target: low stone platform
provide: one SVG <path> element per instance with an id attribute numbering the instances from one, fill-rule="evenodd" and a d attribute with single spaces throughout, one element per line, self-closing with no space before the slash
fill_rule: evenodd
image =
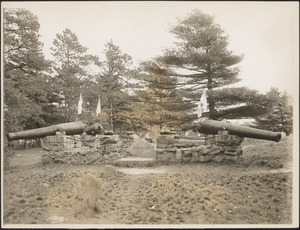
<path id="1" fill-rule="evenodd" d="M 117 171 L 121 172 L 121 173 L 133 175 L 149 174 L 166 173 L 166 171 L 159 169 L 137 168 L 118 168 Z"/>
<path id="2" fill-rule="evenodd" d="M 157 147 L 156 151 L 157 155 L 157 161 L 162 162 L 171 162 L 190 163 L 197 162 L 202 163 L 212 161 L 219 162 L 225 159 L 235 157 L 242 155 L 242 150 L 241 145 L 243 138 L 236 135 L 230 135 L 227 130 L 220 130 L 217 135 L 206 135 L 204 140 L 180 140 L 178 137 L 177 139 L 175 134 L 171 133 L 162 133 L 157 140 Z"/>
<path id="3" fill-rule="evenodd" d="M 120 158 L 120 153 L 128 151 L 121 146 L 125 146 L 124 141 L 120 140 L 119 135 L 96 135 L 94 136 L 85 134 L 79 135 L 72 135 L 74 136 L 67 135 L 63 132 L 57 132 L 55 136 L 48 136 L 42 139 L 42 147 L 44 152 L 42 161 L 45 163 L 64 163 L 77 165 L 80 164 L 93 164 L 101 162 L 109 162 L 114 161 Z"/>

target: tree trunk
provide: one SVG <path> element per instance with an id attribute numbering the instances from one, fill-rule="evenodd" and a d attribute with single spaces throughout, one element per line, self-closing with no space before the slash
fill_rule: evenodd
<path id="1" fill-rule="evenodd" d="M 113 108 L 111 99 L 109 99 L 110 109 L 110 130 L 113 130 L 114 129 L 113 124 L 113 111 L 112 113 Z"/>
<path id="2" fill-rule="evenodd" d="M 208 87 L 208 95 L 209 111 L 209 118 L 213 120 L 216 120 L 216 114 L 215 103 L 213 95 L 213 89 L 212 85 L 213 83 L 212 78 L 210 75 L 208 78 L 207 89 Z"/>

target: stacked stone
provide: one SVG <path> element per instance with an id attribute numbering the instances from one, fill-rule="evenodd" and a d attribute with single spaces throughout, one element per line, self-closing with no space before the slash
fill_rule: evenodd
<path id="1" fill-rule="evenodd" d="M 93 136 L 84 134 L 80 135 L 68 136 L 64 133 L 57 132 L 55 136 L 48 136 L 43 139 L 42 143 L 42 147 L 46 152 L 43 157 L 43 163 L 58 163 L 81 164 L 91 164 L 99 162 L 108 161 L 113 161 L 120 158 L 117 147 L 118 139 L 118 135 L 99 135 Z"/>
<path id="2" fill-rule="evenodd" d="M 99 147 L 100 153 L 103 157 L 103 160 L 108 161 L 113 161 L 119 159 L 120 157 L 119 151 L 118 144 L 117 145 L 119 139 L 118 135 L 99 135 L 100 145 L 100 149 Z"/>
<path id="3" fill-rule="evenodd" d="M 156 157 L 158 161 L 164 161 L 175 162 L 179 160 L 176 157 L 176 149 L 177 151 L 176 144 L 178 143 L 178 139 L 176 138 L 175 140 L 175 134 L 172 132 L 168 132 L 164 131 L 166 132 L 161 132 L 161 134 L 157 140 Z"/>
<path id="4" fill-rule="evenodd" d="M 186 163 L 193 162 L 203 162 L 214 161 L 219 162 L 223 160 L 227 156 L 237 156 L 242 154 L 242 150 L 241 145 L 243 138 L 235 135 L 229 135 L 227 130 L 219 131 L 218 135 L 206 135 L 205 141 L 197 140 L 181 140 L 175 137 L 176 135 L 169 133 L 162 133 L 157 142 L 157 160 L 160 161 L 182 162 Z"/>
<path id="5" fill-rule="evenodd" d="M 80 138 L 80 140 L 82 144 L 82 146 L 87 147 L 91 149 L 99 149 L 101 145 L 100 144 L 100 140 L 98 135 L 94 136 L 92 135 L 88 135 L 85 133 L 83 133 Z"/>
<path id="6" fill-rule="evenodd" d="M 124 156 L 130 155 L 129 148 L 132 145 L 134 141 L 134 133 L 130 131 L 129 131 L 125 134 L 127 135 L 122 136 L 122 140 L 119 142 L 119 146 L 118 146 L 120 150 L 121 151 L 119 151 L 122 157 L 126 157 Z"/>
<path id="7" fill-rule="evenodd" d="M 226 155 L 234 156 L 241 155 L 242 155 L 242 151 L 241 144 L 243 142 L 244 138 L 236 135 L 230 135 L 228 131 L 226 130 L 220 130 L 218 133 L 218 135 L 214 135 L 213 137 L 208 137 L 212 135 L 207 135 L 205 142 L 206 146 L 209 148 L 217 146 L 220 148 L 218 149 L 222 148 L 221 151 L 222 152 Z"/>
<path id="8" fill-rule="evenodd" d="M 56 135 L 54 136 L 47 136 L 42 139 L 42 145 L 43 149 L 50 151 L 59 151 L 63 150 L 68 147 L 67 138 L 65 132 L 56 132 Z"/>

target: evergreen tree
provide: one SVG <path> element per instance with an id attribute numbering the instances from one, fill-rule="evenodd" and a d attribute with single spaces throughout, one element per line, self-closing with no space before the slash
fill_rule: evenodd
<path id="1" fill-rule="evenodd" d="M 4 123 L 7 132 L 40 127 L 45 123 L 40 114 L 43 114 L 43 105 L 48 104 L 47 95 L 47 72 L 50 66 L 49 62 L 45 60 L 42 50 L 43 45 L 39 40 L 39 26 L 38 18 L 29 11 L 24 9 L 4 9 L 4 31 L 3 35 L 4 73 Z"/>
<path id="2" fill-rule="evenodd" d="M 157 126 L 161 129 L 165 127 L 173 128 L 175 127 L 179 128 L 185 123 L 188 118 L 185 112 L 190 109 L 189 104 L 183 101 L 183 97 L 181 93 L 177 88 L 177 79 L 171 76 L 169 69 L 161 64 L 154 62 L 144 62 L 142 65 L 143 72 L 140 77 L 142 81 L 144 88 L 136 91 L 135 92 L 137 98 L 138 106 L 138 110 L 140 115 L 140 119 L 150 127 Z"/>
<path id="3" fill-rule="evenodd" d="M 289 98 L 286 92 L 282 93 L 276 88 L 273 87 L 267 92 L 266 96 L 268 99 L 269 104 L 270 108 L 267 113 L 257 118 L 258 123 L 258 127 L 264 129 L 274 131 L 286 132 L 288 136 L 292 132 L 293 120 L 293 108 L 291 104 L 290 102 L 289 104 Z"/>
<path id="4" fill-rule="evenodd" d="M 262 116 L 272 109 L 271 106 L 271 102 L 267 95 L 259 93 L 257 90 L 250 89 L 246 87 L 241 87 L 237 88 L 226 88 L 214 91 L 214 97 L 216 105 L 219 109 L 216 116 L 217 120 L 228 119 L 254 118 Z"/>
<path id="5" fill-rule="evenodd" d="M 77 114 L 77 104 L 81 90 L 83 87 L 83 80 L 89 77 L 88 67 L 96 61 L 97 61 L 97 58 L 87 53 L 87 48 L 80 44 L 77 36 L 69 29 L 65 29 L 62 34 L 57 34 L 54 40 L 52 50 L 52 55 L 56 58 L 55 64 L 55 68 L 57 75 L 54 81 L 56 85 L 56 95 L 61 95 L 65 98 L 60 106 L 63 111 L 64 116 L 66 121 L 75 121 Z"/>
<path id="6" fill-rule="evenodd" d="M 126 104 L 127 104 L 125 100 L 128 95 L 126 89 L 129 76 L 130 72 L 129 68 L 132 63 L 132 58 L 127 54 L 123 53 L 118 46 L 113 43 L 113 41 L 105 43 L 105 50 L 103 51 L 105 55 L 105 60 L 99 63 L 101 70 L 97 80 L 99 84 L 101 89 L 103 113 L 102 114 L 104 119 L 106 119 L 109 125 L 109 130 L 115 130 L 114 126 L 118 121 L 122 123 L 121 121 L 124 117 L 121 112 L 126 108 Z"/>
<path id="7" fill-rule="evenodd" d="M 200 99 L 201 89 L 208 88 L 209 115 L 211 119 L 217 119 L 217 113 L 213 89 L 234 83 L 240 80 L 237 77 L 239 70 L 235 65 L 242 60 L 242 56 L 235 55 L 227 49 L 228 43 L 228 38 L 218 24 L 214 23 L 214 17 L 204 14 L 200 10 L 195 10 L 184 19 L 179 19 L 176 25 L 172 26 L 170 32 L 174 34 L 178 40 L 174 49 L 166 50 L 164 56 L 158 59 L 170 65 L 174 68 L 174 75 L 185 79 L 180 82 L 185 85 L 185 89 L 184 96 L 190 99 L 190 102 L 196 102 Z"/>

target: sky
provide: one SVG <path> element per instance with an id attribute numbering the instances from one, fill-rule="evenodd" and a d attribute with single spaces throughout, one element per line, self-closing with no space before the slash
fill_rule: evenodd
<path id="1" fill-rule="evenodd" d="M 121 51 L 130 55 L 135 63 L 148 60 L 163 53 L 163 49 L 174 46 L 175 36 L 169 32 L 170 25 L 176 24 L 176 18 L 183 18 L 194 9 L 199 9 L 204 13 L 214 16 L 216 21 L 229 37 L 229 49 L 236 54 L 244 54 L 244 60 L 239 63 L 240 71 L 239 77 L 241 81 L 234 86 L 244 86 L 258 90 L 263 93 L 267 92 L 271 87 L 275 87 L 282 91 L 286 90 L 292 96 L 298 95 L 299 75 L 299 2 L 234 2 L 172 1 L 131 2 L 127 1 L 119 2 L 102 1 L 94 2 L 62 2 L 57 1 L 53 2 L 2 2 L 2 8 L 26 8 L 39 18 L 41 40 L 44 44 L 44 53 L 47 59 L 52 59 L 51 50 L 56 34 L 60 34 L 67 28 L 77 35 L 80 43 L 88 48 L 89 53 L 102 57 L 105 43 L 111 40 L 120 47 Z"/>

